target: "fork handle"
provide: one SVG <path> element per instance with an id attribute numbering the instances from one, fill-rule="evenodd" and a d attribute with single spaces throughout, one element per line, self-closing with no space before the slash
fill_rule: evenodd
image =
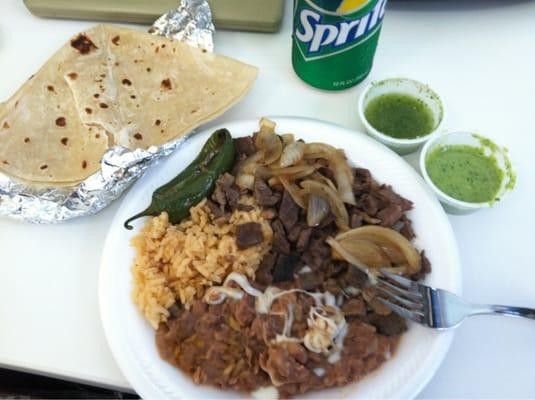
<path id="1" fill-rule="evenodd" d="M 519 317 L 531 319 L 535 319 L 535 309 L 521 307 L 500 305 L 475 305 L 472 309 L 471 315 L 478 315 L 489 314 L 511 316 L 515 317 Z"/>

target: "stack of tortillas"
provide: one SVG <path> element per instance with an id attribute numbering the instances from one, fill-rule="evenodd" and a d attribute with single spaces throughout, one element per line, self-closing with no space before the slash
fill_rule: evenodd
<path id="1" fill-rule="evenodd" d="M 63 47 L 28 81 L 5 103 L 0 106 L 0 171 L 14 178 L 31 183 L 50 185 L 65 185 L 78 183 L 99 169 L 101 157 L 110 146 L 121 145 L 132 149 L 162 144 L 187 133 L 201 124 L 218 116 L 239 100 L 249 89 L 257 74 L 256 68 L 226 57 L 209 53 L 169 39 L 134 30 L 105 25 L 100 25 L 74 37 Z"/>

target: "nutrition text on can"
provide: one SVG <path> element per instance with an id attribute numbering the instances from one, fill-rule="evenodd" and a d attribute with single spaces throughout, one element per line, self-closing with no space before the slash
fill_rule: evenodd
<path id="1" fill-rule="evenodd" d="M 315 87 L 328 90 L 342 90 L 355 85 L 365 79 L 371 69 L 384 14 L 387 0 L 294 0 L 294 6 L 292 58 L 293 67 L 296 73 L 302 80 Z"/>

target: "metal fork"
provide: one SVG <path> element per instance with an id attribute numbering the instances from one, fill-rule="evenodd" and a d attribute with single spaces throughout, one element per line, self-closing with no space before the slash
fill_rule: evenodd
<path id="1" fill-rule="evenodd" d="M 487 314 L 529 318 L 535 320 L 535 309 L 500 305 L 492 305 L 470 304 L 452 293 L 442 289 L 433 288 L 381 269 L 382 276 L 377 277 L 375 285 L 379 292 L 378 300 L 396 313 L 405 318 L 429 327 L 443 330 L 454 328 L 460 324 L 465 318 L 475 315 L 483 315 Z"/>

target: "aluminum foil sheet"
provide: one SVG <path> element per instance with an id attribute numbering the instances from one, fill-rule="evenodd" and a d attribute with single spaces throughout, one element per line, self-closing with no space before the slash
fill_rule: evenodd
<path id="1" fill-rule="evenodd" d="M 178 40 L 199 48 L 203 48 L 209 51 L 213 51 L 213 40 L 214 26 L 209 5 L 206 0 L 182 0 L 179 7 L 166 13 L 156 20 L 149 32 L 155 34 Z"/>
<path id="2" fill-rule="evenodd" d="M 77 185 L 69 187 L 49 188 L 30 186 L 14 180 L 0 172 L 0 216 L 6 216 L 34 223 L 55 223 L 78 217 L 90 215 L 102 210 L 118 197 L 150 167 L 155 164 L 162 158 L 170 154 L 182 144 L 191 133 L 158 147 L 154 146 L 147 149 L 132 150 L 121 146 L 112 147 L 105 153 L 101 161 L 101 169 Z M 214 29 L 209 6 L 206 0 L 182 0 L 179 7 L 165 14 L 156 21 L 149 31 L 154 34 L 169 37 L 209 51 L 213 50 L 213 37 Z"/>

